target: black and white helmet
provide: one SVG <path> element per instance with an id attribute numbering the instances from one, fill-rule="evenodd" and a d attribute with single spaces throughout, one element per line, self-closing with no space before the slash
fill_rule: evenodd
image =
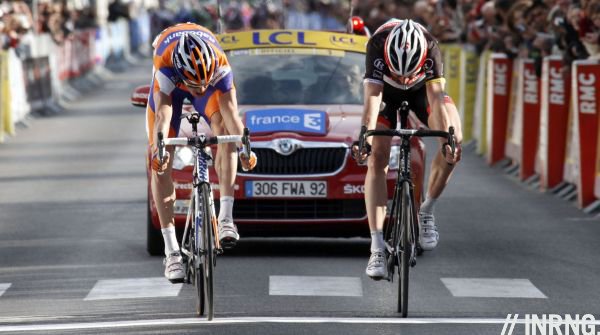
<path id="1" fill-rule="evenodd" d="M 208 84 L 212 78 L 218 65 L 215 53 L 212 47 L 199 36 L 193 32 L 185 32 L 179 39 L 173 51 L 173 64 L 176 72 L 182 81 L 189 86 L 204 86 Z"/>
<path id="2" fill-rule="evenodd" d="M 385 61 L 391 72 L 399 76 L 408 77 L 416 75 L 420 72 L 427 55 L 428 42 L 424 34 L 424 29 L 420 24 L 410 20 L 400 20 L 391 31 L 385 41 L 384 54 Z"/>

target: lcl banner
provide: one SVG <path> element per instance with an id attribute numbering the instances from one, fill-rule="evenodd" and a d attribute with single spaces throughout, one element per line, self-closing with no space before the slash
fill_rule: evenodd
<path id="1" fill-rule="evenodd" d="M 566 73 L 562 71 L 563 63 L 561 56 L 544 57 L 542 70 L 541 87 L 540 135 L 538 150 L 540 181 L 540 186 L 543 191 L 554 187 L 558 185 L 563 181 L 564 169 L 567 141 L 567 132 L 569 120 L 570 92 L 570 73 Z"/>
<path id="2" fill-rule="evenodd" d="M 503 54 L 493 54 L 489 60 L 487 76 L 488 80 L 487 94 L 486 119 L 486 132 L 488 149 L 486 154 L 488 164 L 492 165 L 505 158 L 505 151 L 510 99 L 511 86 L 512 60 L 508 58 Z"/>
<path id="3" fill-rule="evenodd" d="M 578 194 L 578 207 L 583 208 L 593 203 L 596 199 L 594 190 L 596 175 L 596 159 L 598 140 L 598 132 L 599 128 L 598 121 L 598 104 L 600 101 L 600 63 L 597 61 L 577 61 L 573 63 L 572 74 L 572 78 L 573 110 L 576 115 L 574 119 L 578 133 L 579 148 L 578 153 L 578 161 L 579 171 L 577 180 Z"/>

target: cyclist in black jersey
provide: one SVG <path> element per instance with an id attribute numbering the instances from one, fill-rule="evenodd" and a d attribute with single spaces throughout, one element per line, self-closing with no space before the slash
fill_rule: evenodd
<path id="1" fill-rule="evenodd" d="M 397 112 L 402 101 L 408 101 L 411 109 L 423 124 L 432 129 L 448 131 L 449 126 L 454 126 L 457 143 L 461 143 L 462 137 L 460 117 L 455 105 L 445 91 L 442 57 L 437 42 L 423 26 L 411 20 L 392 19 L 381 26 L 373 35 L 367 44 L 366 71 L 364 78 L 364 110 L 362 123 L 369 129 L 397 128 Z M 353 150 L 358 159 L 365 160 L 370 155 L 365 183 L 365 200 L 372 240 L 371 247 L 371 254 L 366 271 L 367 275 L 373 278 L 385 277 L 384 243 L 382 230 L 385 218 L 388 194 L 379 190 L 386 189 L 386 181 L 391 145 L 391 137 L 369 137 L 370 150 L 358 153 L 356 145 Z M 439 236 L 434 220 L 433 211 L 434 205 L 448 181 L 456 163 L 460 160 L 461 155 L 460 144 L 453 155 L 444 140 L 440 140 L 440 149 L 432 162 L 426 199 L 419 210 L 420 243 L 423 250 L 431 250 L 437 246 Z"/>

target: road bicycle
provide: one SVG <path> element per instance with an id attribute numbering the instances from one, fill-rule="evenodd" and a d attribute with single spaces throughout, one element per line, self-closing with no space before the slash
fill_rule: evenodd
<path id="1" fill-rule="evenodd" d="M 455 150 L 454 128 L 450 127 L 448 132 L 425 129 L 406 129 L 408 119 L 409 107 L 408 102 L 404 101 L 398 111 L 401 119 L 401 129 L 377 130 L 368 130 L 363 126 L 359 137 L 358 152 L 364 152 L 367 144 L 365 139 L 370 136 L 380 136 L 399 137 L 401 141 L 399 156 L 400 164 L 388 218 L 384 226 L 384 238 L 386 245 L 387 280 L 392 282 L 396 266 L 398 270 L 398 301 L 397 310 L 403 317 L 407 317 L 408 305 L 409 277 L 409 268 L 416 266 L 416 258 L 418 251 L 418 238 L 419 230 L 417 214 L 413 193 L 414 185 L 412 181 L 410 165 L 411 160 L 410 151 L 410 140 L 412 136 L 425 137 L 439 137 L 446 138 L 453 154 Z"/>
<path id="2" fill-rule="evenodd" d="M 159 158 L 162 162 L 165 154 L 165 146 L 173 145 L 178 146 L 193 146 L 194 163 L 193 172 L 193 187 L 187 214 L 185 227 L 181 243 L 181 249 L 185 273 L 184 283 L 195 285 L 196 293 L 196 311 L 199 316 L 206 315 L 208 320 L 212 320 L 214 316 L 214 269 L 216 265 L 216 257 L 224 251 L 219 240 L 217 218 L 215 214 L 213 193 L 210 185 L 208 163 L 212 158 L 207 149 L 210 145 L 225 143 L 242 143 L 245 151 L 249 158 L 250 151 L 249 130 L 245 127 L 243 135 L 227 135 L 208 137 L 204 134 L 198 134 L 197 128 L 200 118 L 196 111 L 182 114 L 182 119 L 186 118 L 192 125 L 192 137 L 164 138 L 163 133 L 158 133 Z"/>

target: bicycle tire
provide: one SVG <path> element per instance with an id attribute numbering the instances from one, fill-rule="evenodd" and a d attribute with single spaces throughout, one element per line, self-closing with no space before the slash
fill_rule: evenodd
<path id="1" fill-rule="evenodd" d="M 399 201 L 399 189 L 397 186 L 394 190 L 394 194 L 392 200 L 390 212 L 387 223 L 384 229 L 384 239 L 390 248 L 388 251 L 388 261 L 388 276 L 390 281 L 393 281 L 393 274 L 395 270 L 395 266 L 398 265 L 396 256 L 399 244 L 399 237 L 400 235 L 398 231 L 399 223 L 399 212 L 400 208 Z"/>
<path id="2" fill-rule="evenodd" d="M 407 317 L 408 307 L 409 279 L 410 260 L 413 248 L 410 237 L 412 233 L 413 221 L 413 205 L 410 190 L 410 185 L 406 180 L 401 187 L 401 211 L 402 209 L 400 226 L 402 230 L 401 233 L 401 252 L 399 255 L 399 263 L 398 270 L 399 274 L 398 289 L 398 311 L 404 318 Z"/>
<path id="3" fill-rule="evenodd" d="M 198 258 L 200 257 L 199 250 L 197 243 L 196 226 L 195 222 L 197 219 L 197 212 L 196 210 L 197 206 L 195 192 L 192 195 L 192 199 L 190 203 L 190 209 L 193 214 L 189 218 L 192 222 L 187 223 L 190 230 L 189 231 L 187 236 L 189 248 L 191 252 L 192 258 L 188 263 L 188 272 L 191 266 L 193 277 L 193 283 L 196 290 L 196 311 L 198 316 L 201 316 L 205 314 L 205 306 L 204 299 L 205 301 L 204 286 L 204 277 L 202 267 L 198 265 L 199 263 Z"/>
<path id="4" fill-rule="evenodd" d="M 206 183 L 201 185 L 200 191 L 202 195 L 202 209 L 203 221 L 202 234 L 204 251 L 202 254 L 202 264 L 204 283 L 204 293 L 207 315 L 208 320 L 212 320 L 214 316 L 214 296 L 213 292 L 214 284 L 214 268 L 215 246 L 212 219 L 212 211 L 210 207 L 210 186 Z"/>

